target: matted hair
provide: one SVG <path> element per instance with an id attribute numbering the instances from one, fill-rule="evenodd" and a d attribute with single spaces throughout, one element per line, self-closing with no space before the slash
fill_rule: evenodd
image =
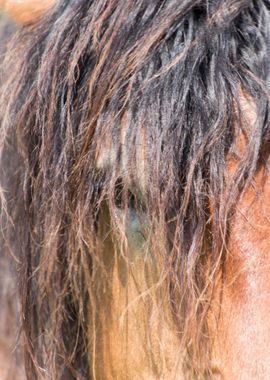
<path id="1" fill-rule="evenodd" d="M 169 305 L 183 359 L 183 369 L 186 378 L 206 378 L 213 375 L 211 364 L 211 345 L 208 338 L 208 312 L 211 306 L 212 293 L 226 257 L 226 241 L 229 236 L 230 219 L 239 196 L 259 165 L 265 165 L 262 154 L 269 141 L 269 48 L 270 6 L 268 0 L 110 0 L 60 0 L 54 8 L 36 22 L 23 27 L 11 42 L 3 64 L 0 106 L 1 124 L 1 143 L 7 154 L 11 140 L 20 158 L 17 170 L 10 172 L 10 189 L 3 189 L 9 194 L 8 211 L 14 221 L 9 227 L 10 244 L 14 243 L 15 254 L 20 258 L 20 290 L 22 321 L 26 355 L 26 371 L 28 378 L 82 379 L 91 377 L 92 369 L 87 356 L 93 326 L 87 325 L 89 308 L 96 321 L 95 308 L 99 296 L 95 290 L 102 280 L 96 274 L 100 267 L 106 282 L 106 267 L 101 253 L 103 239 L 99 232 L 100 209 L 108 207 L 115 243 L 129 262 L 123 217 L 131 207 L 144 222 L 144 234 L 158 267 L 159 277 L 158 285 L 162 290 L 164 304 Z M 256 112 L 256 120 L 251 129 L 241 108 L 240 94 L 253 101 Z M 229 153 L 237 164 L 230 182 L 226 182 L 226 161 Z M 234 144 L 240 130 L 246 138 L 246 149 L 240 155 Z M 110 150 L 104 155 L 104 145 Z"/>

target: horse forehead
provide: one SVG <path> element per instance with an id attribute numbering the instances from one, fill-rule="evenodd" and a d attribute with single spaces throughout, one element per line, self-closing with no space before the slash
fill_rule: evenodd
<path id="1" fill-rule="evenodd" d="M 119 153 L 119 145 L 120 147 L 120 170 L 124 173 L 128 173 L 130 166 L 136 167 L 137 176 L 138 183 L 141 188 L 145 190 L 147 183 L 147 167 L 146 163 L 147 155 L 147 148 L 146 125 L 136 125 L 136 139 L 134 148 L 135 154 L 134 160 L 130 161 L 130 144 L 127 145 L 126 134 L 127 136 L 128 116 L 127 112 L 123 114 L 119 123 L 119 141 L 116 145 L 113 140 L 111 133 L 104 133 L 102 140 L 102 144 L 99 145 L 96 156 L 96 167 L 101 170 L 112 169 L 118 165 Z M 252 99 L 239 87 L 238 96 L 238 100 L 245 125 L 249 126 L 247 133 L 248 135 L 252 127 L 256 121 L 256 106 Z M 235 126 L 235 142 L 232 150 L 240 156 L 243 155 L 247 146 L 247 136 L 239 126 Z M 232 158 L 232 155 L 228 155 L 227 160 L 227 165 L 226 170 L 229 176 L 233 173 L 238 163 Z"/>
<path id="2" fill-rule="evenodd" d="M 270 257 L 269 253 L 270 241 L 270 177 L 267 170 L 261 169 L 256 174 L 252 185 L 244 191 L 238 203 L 232 220 L 229 238 L 227 243 L 223 282 L 223 292 L 218 335 L 220 342 L 220 347 L 216 349 L 224 370 L 224 378 L 237 378 L 240 372 L 243 378 L 263 378 L 270 373 L 269 347 L 270 333 L 270 322 L 269 318 L 270 308 L 269 294 L 270 290 Z"/>

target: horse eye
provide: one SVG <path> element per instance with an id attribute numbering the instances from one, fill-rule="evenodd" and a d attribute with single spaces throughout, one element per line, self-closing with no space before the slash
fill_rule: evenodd
<path id="1" fill-rule="evenodd" d="M 141 211 L 143 210 L 143 203 L 141 197 L 133 192 L 132 189 L 125 189 L 123 183 L 121 179 L 119 179 L 116 184 L 115 186 L 114 195 L 114 203 L 117 208 L 123 210 L 125 209 Z"/>
<path id="2" fill-rule="evenodd" d="M 145 208 L 142 201 L 141 196 L 133 193 L 131 189 L 125 189 L 121 180 L 116 183 L 114 195 L 114 203 L 117 209 L 116 212 L 118 216 L 122 216 L 122 210 L 125 216 L 125 232 L 129 248 L 129 253 L 132 257 L 132 255 L 145 252 L 144 251 L 146 239 L 145 236 L 145 217 L 144 212 Z"/>

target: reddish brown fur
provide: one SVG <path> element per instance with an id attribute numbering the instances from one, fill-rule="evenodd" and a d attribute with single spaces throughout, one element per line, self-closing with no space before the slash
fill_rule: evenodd
<path id="1" fill-rule="evenodd" d="M 18 0 L 0 0 L 0 6 L 7 12 L 9 16 L 17 22 L 24 23 L 28 23 L 33 21 L 39 17 L 52 7 L 55 4 L 56 0 L 22 0 L 24 1 Z"/>

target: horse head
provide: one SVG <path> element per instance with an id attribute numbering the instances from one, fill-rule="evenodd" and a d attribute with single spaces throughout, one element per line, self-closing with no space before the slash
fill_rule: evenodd
<path id="1" fill-rule="evenodd" d="M 6 169 L 10 176 L 10 186 L 5 191 L 7 210 L 12 221 L 5 230 L 10 246 L 18 255 L 23 336 L 25 343 L 26 372 L 29 378 L 78 379 L 209 379 L 268 378 L 270 371 L 269 352 L 270 330 L 269 314 L 270 306 L 269 212 L 270 208 L 269 153 L 270 124 L 269 85 L 270 8 L 268 0 L 192 0 L 140 1 L 60 0 L 50 11 L 19 29 L 3 65 L 3 89 L 0 96 L 1 131 L 0 136 L 1 162 L 13 145 L 17 159 L 16 170 Z M 39 15 L 50 8 L 53 2 L 38 3 L 29 1 L 26 15 Z M 33 16 L 20 17 L 16 3 L 7 1 L 5 6 L 14 12 L 14 18 L 29 22 Z"/>

